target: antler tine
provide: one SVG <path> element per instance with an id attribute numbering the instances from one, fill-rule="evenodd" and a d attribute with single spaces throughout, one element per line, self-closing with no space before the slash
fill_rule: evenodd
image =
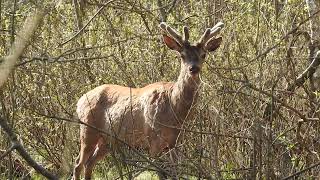
<path id="1" fill-rule="evenodd" d="M 218 27 L 214 29 L 212 31 L 212 28 L 210 34 L 207 39 L 208 40 L 212 38 L 212 37 L 217 36 L 220 32 L 222 28 L 220 27 Z"/>
<path id="2" fill-rule="evenodd" d="M 178 33 L 172 28 L 165 23 L 166 22 L 161 22 L 160 24 L 160 28 L 173 38 L 181 45 L 182 45 L 184 41 L 183 42 L 182 36 Z"/>
<path id="3" fill-rule="evenodd" d="M 205 32 L 201 37 L 199 41 L 200 44 L 205 44 L 206 40 L 207 41 L 211 31 L 208 27 Z"/>
<path id="4" fill-rule="evenodd" d="M 163 31 L 166 31 L 166 25 L 167 27 L 166 23 L 162 22 L 161 22 L 159 26 Z"/>
<path id="5" fill-rule="evenodd" d="M 183 37 L 183 39 L 186 43 L 189 39 L 189 30 L 185 25 L 183 28 L 183 34 L 184 32 Z"/>
<path id="6" fill-rule="evenodd" d="M 211 27 L 211 32 L 209 38 L 208 36 L 208 40 L 215 36 L 219 34 L 221 30 L 224 26 L 225 25 L 221 22 L 218 22 L 212 29 Z"/>
<path id="7" fill-rule="evenodd" d="M 204 44 L 213 37 L 219 34 L 221 30 L 224 26 L 225 25 L 221 22 L 218 22 L 215 26 L 210 29 L 207 29 L 203 36 L 200 39 L 200 43 L 203 44 Z"/>
<path id="8" fill-rule="evenodd" d="M 220 28 L 221 30 L 224 26 L 225 25 L 221 22 L 218 22 L 215 26 L 211 28 L 211 32 L 215 31 L 215 29 Z"/>

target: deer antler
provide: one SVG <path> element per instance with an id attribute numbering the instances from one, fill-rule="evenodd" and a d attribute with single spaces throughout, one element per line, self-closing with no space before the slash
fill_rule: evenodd
<path id="1" fill-rule="evenodd" d="M 218 22 L 214 27 L 210 29 L 211 28 L 206 29 L 205 33 L 202 36 L 199 41 L 200 44 L 204 45 L 213 37 L 219 34 L 221 30 L 224 26 L 225 25 L 221 22 Z"/>
<path id="2" fill-rule="evenodd" d="M 187 42 L 188 42 L 189 36 L 189 29 L 185 26 L 184 25 L 183 32 L 183 39 L 181 35 L 168 25 L 164 22 L 161 22 L 160 24 L 160 28 L 164 31 L 163 32 L 167 34 L 173 38 L 181 45 L 182 45 Z"/>

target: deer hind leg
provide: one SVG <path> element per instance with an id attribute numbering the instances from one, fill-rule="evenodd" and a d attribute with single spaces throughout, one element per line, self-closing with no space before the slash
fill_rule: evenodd
<path id="1" fill-rule="evenodd" d="M 76 161 L 77 161 L 77 163 L 74 169 L 73 176 L 73 180 L 79 180 L 80 178 L 81 172 L 84 166 L 88 160 L 93 154 L 98 141 L 100 135 L 95 131 L 95 130 L 84 127 L 86 128 L 81 129 L 81 133 L 79 133 L 83 136 L 81 138 L 81 142 L 80 146 L 81 146 L 79 155 Z"/>
<path id="2" fill-rule="evenodd" d="M 91 179 L 92 172 L 94 167 L 98 161 L 104 158 L 108 151 L 108 149 L 104 139 L 101 137 L 98 142 L 93 153 L 89 158 L 85 164 L 84 168 L 85 178 L 87 180 Z"/>

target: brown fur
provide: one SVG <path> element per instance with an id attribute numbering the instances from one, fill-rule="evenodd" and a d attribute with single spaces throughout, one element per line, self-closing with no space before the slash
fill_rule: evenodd
<path id="1" fill-rule="evenodd" d="M 191 107 L 195 102 L 198 95 L 199 77 L 199 72 L 195 73 L 191 72 L 190 67 L 196 67 L 201 68 L 206 52 L 203 44 L 191 45 L 187 42 L 182 45 L 169 36 L 164 36 L 167 46 L 179 52 L 182 57 L 181 62 L 181 69 L 179 77 L 175 83 L 169 82 L 159 82 L 140 88 L 132 88 L 109 84 L 100 86 L 83 95 L 79 100 L 77 106 L 77 113 L 80 120 L 88 124 L 104 130 L 109 133 L 116 136 L 131 146 L 149 150 L 151 155 L 155 156 L 166 150 L 174 147 L 177 141 L 180 131 L 179 129 L 185 121 L 191 117 Z M 116 139 L 101 134 L 94 129 L 84 126 L 80 126 L 80 137 L 81 147 L 80 152 L 74 172 L 74 179 L 79 179 L 81 170 L 84 165 L 85 179 L 90 179 L 93 168 L 96 162 L 105 156 L 115 144 Z M 217 47 L 221 44 L 213 44 Z"/>

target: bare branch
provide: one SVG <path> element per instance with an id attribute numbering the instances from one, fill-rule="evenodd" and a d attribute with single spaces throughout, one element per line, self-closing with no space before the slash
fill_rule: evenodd
<path id="1" fill-rule="evenodd" d="M 22 54 L 24 50 L 27 46 L 27 44 L 32 35 L 38 26 L 38 25 L 44 14 L 44 12 L 42 11 L 36 11 L 36 12 L 28 17 L 25 22 L 23 26 L 17 36 L 10 50 L 10 54 L 4 58 L 3 62 L 0 65 L 0 70 L 1 74 L 0 75 L 0 87 L 2 86 L 15 64 L 15 63 Z"/>
<path id="2" fill-rule="evenodd" d="M 79 31 L 66 41 L 61 43 L 61 44 L 58 45 L 61 46 L 62 46 L 70 42 L 71 41 L 83 32 L 83 31 L 95 18 L 106 6 L 116 0 L 111 0 L 107 2 L 101 7 L 100 8 L 90 19 Z"/>
<path id="3" fill-rule="evenodd" d="M 295 113 L 304 121 L 314 120 L 315 119 L 311 119 L 307 117 L 298 110 L 289 105 L 285 102 L 284 103 L 283 99 L 279 98 L 276 96 L 272 94 L 262 90 L 256 87 L 249 83 L 246 83 L 247 87 L 249 87 L 249 88 L 261 93 L 262 94 L 267 95 L 267 96 L 272 98 L 272 99 L 278 103 L 280 103 L 282 106 Z M 273 108 L 273 111 L 275 111 L 275 108 Z"/>
<path id="4" fill-rule="evenodd" d="M 12 144 L 12 148 L 13 146 L 17 151 L 28 164 L 29 165 L 32 167 L 39 173 L 46 177 L 46 178 L 54 180 L 58 178 L 40 165 L 35 161 L 32 158 L 25 149 L 19 141 L 16 135 L 13 131 L 8 124 L 6 120 L 1 117 L 0 118 L 0 125 L 4 131 L 8 136 Z"/>
<path id="5" fill-rule="evenodd" d="M 314 73 L 316 68 L 320 65 L 320 52 L 319 50 L 316 54 L 315 58 L 313 60 L 306 70 L 301 74 L 298 77 L 292 84 L 287 87 L 287 91 L 293 92 L 295 89 L 301 87 L 305 82 L 305 81 L 311 77 L 312 77 L 313 73 Z"/>
<path id="6" fill-rule="evenodd" d="M 43 17 L 45 13 L 41 10 L 38 10 L 27 18 L 21 30 L 15 40 L 10 50 L 10 54 L 6 57 L 4 59 L 0 67 L 1 72 L 0 77 L 0 87 L 3 85 L 8 76 L 15 64 L 15 63 L 22 54 L 27 46 L 29 40 L 37 28 L 40 21 Z M 19 141 L 16 135 L 8 124 L 6 120 L 0 117 L 0 125 L 4 131 L 8 136 L 10 140 L 12 145 L 8 152 L 12 151 L 14 148 L 19 153 L 26 162 L 38 172 L 44 176 L 49 179 L 58 179 L 58 178 L 45 169 L 35 161 L 32 158 L 27 152 Z"/>
<path id="7" fill-rule="evenodd" d="M 307 171 L 308 171 L 318 166 L 320 166 L 320 162 L 317 163 L 312 165 L 302 170 L 291 175 L 284 178 L 283 179 L 283 180 L 294 179 L 296 178 L 294 177 L 296 177 Z"/>
<path id="8" fill-rule="evenodd" d="M 306 80 L 310 79 L 315 71 L 315 70 L 320 64 L 320 51 L 318 51 L 316 56 L 312 62 L 304 72 L 300 75 L 298 77 L 292 84 L 288 86 L 286 90 L 289 92 L 293 92 L 296 89 L 300 87 L 304 84 Z M 267 95 L 272 98 L 283 106 L 289 109 L 297 114 L 303 121 L 307 121 L 314 120 L 314 119 L 307 118 L 297 110 L 294 108 L 289 106 L 285 103 L 284 102 L 284 97 L 278 96 L 278 97 L 268 93 L 262 92 L 263 91 L 251 86 L 249 87 L 251 88 L 262 93 Z M 269 102 L 265 108 L 264 113 L 264 118 L 267 119 L 272 118 L 272 114 L 275 112 L 278 112 L 281 107 L 273 107 L 273 100 L 270 102 Z"/>
<path id="9" fill-rule="evenodd" d="M 2 159 L 15 149 L 17 148 L 16 144 L 13 144 L 10 148 L 3 153 L 1 154 L 0 159 L 1 160 Z"/>

